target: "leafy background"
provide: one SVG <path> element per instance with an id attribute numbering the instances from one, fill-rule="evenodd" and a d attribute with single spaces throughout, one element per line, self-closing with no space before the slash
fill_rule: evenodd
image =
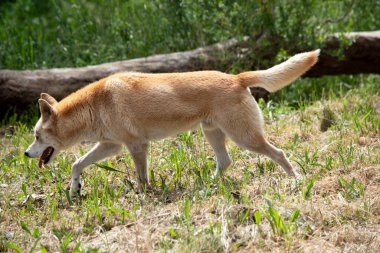
<path id="1" fill-rule="evenodd" d="M 378 13 L 380 13 L 380 3 L 376 0 L 357 1 L 353 0 L 337 1 L 298 0 L 286 1 L 273 0 L 265 1 L 192 1 L 188 0 L 178 1 L 168 1 L 160 0 L 148 1 L 94 0 L 62 1 L 21 0 L 17 1 L 1 1 L 0 6 L 0 69 L 29 69 L 59 67 L 75 67 L 146 56 L 159 53 L 187 50 L 232 38 L 256 35 L 265 32 L 279 38 L 279 47 L 288 50 L 314 48 L 330 33 L 378 29 Z"/>

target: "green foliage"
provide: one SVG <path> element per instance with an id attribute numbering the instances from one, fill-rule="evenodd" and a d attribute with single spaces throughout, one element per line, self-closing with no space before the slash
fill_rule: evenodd
<path id="1" fill-rule="evenodd" d="M 189 231 L 191 223 L 190 209 L 191 203 L 189 199 L 186 199 L 184 205 L 184 209 L 183 211 L 184 215 L 184 219 L 186 226 Z"/>
<path id="2" fill-rule="evenodd" d="M 376 0 L 358 1 L 351 0 L 339 1 L 324 1 L 310 0 L 282 1 L 278 0 L 264 1 L 195 1 L 185 0 L 175 1 L 165 0 L 145 1 L 99 0 L 91 1 L 87 0 L 67 1 L 18 0 L 0 3 L 0 68 L 23 69 L 82 66 L 169 52 L 190 49 L 235 37 L 238 38 L 265 33 L 276 39 L 267 41 L 268 46 L 284 55 L 299 48 L 315 48 L 330 33 L 354 30 L 375 30 L 379 22 L 376 13 L 380 13 L 380 6 Z M 236 66 L 247 68 L 253 65 L 268 65 L 252 56 L 250 65 Z M 278 61 L 284 57 L 278 56 Z"/>
<path id="3" fill-rule="evenodd" d="M 0 125 L 10 125 L 14 126 L 23 125 L 30 127 L 34 125 L 37 121 L 38 117 L 38 110 L 36 105 L 35 107 L 31 107 L 30 109 L 25 111 L 22 113 L 18 113 L 14 110 L 9 110 L 0 121 Z"/>

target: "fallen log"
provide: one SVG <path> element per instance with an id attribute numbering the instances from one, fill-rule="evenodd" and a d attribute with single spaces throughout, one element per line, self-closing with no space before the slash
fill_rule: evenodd
<path id="1" fill-rule="evenodd" d="M 308 77 L 318 77 L 326 75 L 356 74 L 367 73 L 371 73 L 380 74 L 380 31 L 374 31 L 372 32 L 354 32 L 341 35 L 339 34 L 335 34 L 328 39 L 322 49 L 322 53 L 320 56 L 318 64 L 313 67 L 310 71 L 304 75 Z M 348 39 L 349 44 L 343 49 L 343 57 L 341 58 L 328 53 L 340 48 L 342 39 Z"/>
<path id="2" fill-rule="evenodd" d="M 0 70 L 0 119 L 11 107 L 21 111 L 36 104 L 40 93 L 46 92 L 59 99 L 64 97 L 87 84 L 116 72 L 129 71 L 158 73 L 159 72 L 179 72 L 212 69 L 225 71 L 236 61 L 247 56 L 251 52 L 259 51 L 261 40 L 269 38 L 264 34 L 251 40 L 248 36 L 241 41 L 234 39 L 189 51 L 158 55 L 142 58 L 115 62 L 79 68 L 68 68 L 18 71 L 14 70 Z M 331 49 L 339 48 L 340 40 L 337 35 L 326 41 L 319 62 L 304 76 L 316 77 L 326 75 L 368 73 L 380 73 L 380 31 L 370 32 L 348 33 L 343 36 L 353 42 L 344 50 L 344 58 L 340 59 L 327 53 Z M 266 96 L 267 92 L 261 89 L 254 89 L 253 93 L 256 98 Z M 276 50 L 266 53 L 261 53 L 259 57 L 268 58 L 272 57 Z"/>
<path id="3" fill-rule="evenodd" d="M 0 70 L 0 118 L 11 108 L 22 110 L 26 109 L 31 105 L 36 104 L 41 92 L 45 92 L 50 94 L 59 100 L 71 93 L 88 84 L 114 73 L 125 71 L 144 72 L 156 73 L 163 72 L 178 72 L 208 69 L 214 68 L 216 64 L 222 60 L 222 53 L 230 50 L 242 44 L 235 39 L 231 39 L 223 43 L 219 43 L 189 51 L 158 55 L 142 58 L 115 62 L 79 68 L 61 68 L 37 70 L 25 70 L 21 71 L 11 70 Z"/>

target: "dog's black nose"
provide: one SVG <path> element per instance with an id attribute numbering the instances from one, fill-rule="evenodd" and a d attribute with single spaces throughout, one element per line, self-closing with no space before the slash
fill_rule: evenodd
<path id="1" fill-rule="evenodd" d="M 24 153 L 25 156 L 30 157 L 29 153 L 26 151 Z"/>

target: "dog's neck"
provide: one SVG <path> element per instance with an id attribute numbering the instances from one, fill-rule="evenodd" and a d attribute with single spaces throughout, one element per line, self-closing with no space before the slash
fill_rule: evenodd
<path id="1" fill-rule="evenodd" d="M 57 126 L 62 139 L 67 140 L 67 146 L 71 146 L 76 144 L 82 141 L 88 140 L 93 139 L 94 133 L 99 132 L 94 127 L 96 126 L 95 122 L 97 119 L 96 115 L 88 101 L 85 99 L 80 100 L 76 99 L 72 99 L 68 101 L 65 101 L 63 106 L 59 103 L 57 107 L 58 122 Z"/>

